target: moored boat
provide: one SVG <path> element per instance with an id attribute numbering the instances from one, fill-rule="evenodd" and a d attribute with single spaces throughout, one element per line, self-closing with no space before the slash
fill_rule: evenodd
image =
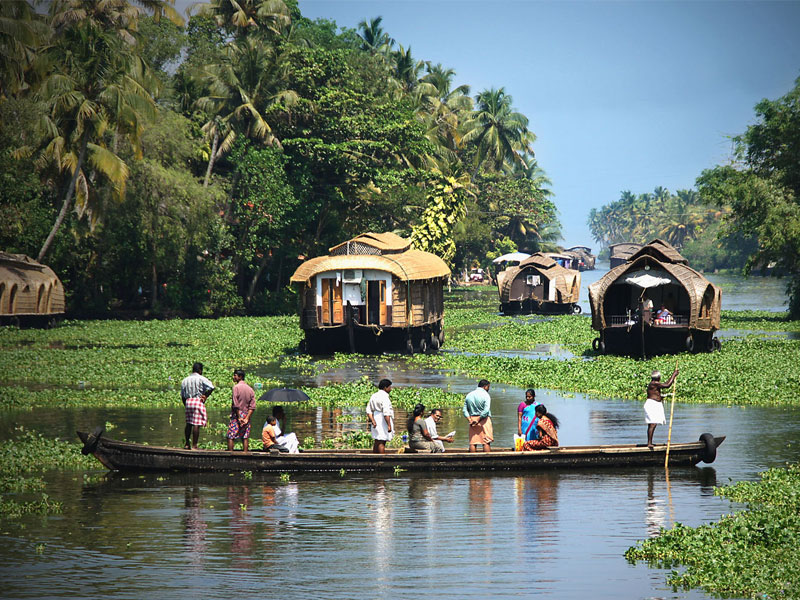
<path id="1" fill-rule="evenodd" d="M 217 450 L 190 450 L 117 441 L 104 437 L 102 428 L 93 433 L 77 432 L 84 444 L 83 453 L 93 455 L 110 470 L 133 472 L 160 471 L 208 472 L 219 471 L 245 471 L 286 473 L 323 472 L 394 472 L 399 469 L 406 471 L 519 471 L 549 469 L 664 466 L 667 445 L 656 445 L 652 450 L 643 444 L 556 447 L 535 451 L 519 452 L 509 448 L 497 448 L 488 453 L 479 452 L 471 453 L 464 449 L 449 449 L 444 453 L 429 454 L 387 449 L 387 454 L 377 455 L 366 449 L 308 450 L 298 454 L 277 453 L 257 450 L 248 452 Z M 669 453 L 670 466 L 690 466 L 702 462 L 714 462 L 717 448 L 726 438 L 704 433 L 697 442 L 672 444 Z"/>

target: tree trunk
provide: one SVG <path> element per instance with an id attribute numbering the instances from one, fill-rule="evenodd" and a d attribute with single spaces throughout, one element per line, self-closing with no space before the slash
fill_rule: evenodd
<path id="1" fill-rule="evenodd" d="M 55 222 L 37 257 L 37 262 L 41 262 L 49 250 L 65 218 L 69 211 L 74 195 L 77 179 L 81 171 L 85 159 L 88 146 L 88 137 L 84 136 L 79 154 L 78 161 L 66 192 L 62 206 Z"/>
<path id="2" fill-rule="evenodd" d="M 151 243 L 151 308 L 155 311 L 158 293 L 158 280 L 156 260 L 156 249 L 155 236 Z"/>
<path id="3" fill-rule="evenodd" d="M 275 289 L 276 293 L 280 291 L 283 265 L 284 260 L 284 256 L 282 253 L 279 260 L 278 266 L 275 284 Z"/>
<path id="4" fill-rule="evenodd" d="M 210 178 L 215 161 L 217 157 L 217 152 L 219 139 L 219 135 L 216 131 L 213 140 L 212 147 L 205 177 L 203 187 L 208 187 L 210 180 Z"/>
<path id="5" fill-rule="evenodd" d="M 265 253 L 260 262 L 256 272 L 252 278 L 249 284 L 245 300 L 248 307 L 252 305 L 253 298 L 257 284 L 262 274 L 270 259 L 269 253 Z"/>

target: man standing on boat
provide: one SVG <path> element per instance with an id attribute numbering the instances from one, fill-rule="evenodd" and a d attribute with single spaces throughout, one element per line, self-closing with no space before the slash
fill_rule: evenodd
<path id="1" fill-rule="evenodd" d="M 469 422 L 469 452 L 476 452 L 479 444 L 483 447 L 483 452 L 490 452 L 490 445 L 493 440 L 493 432 L 490 408 L 491 398 L 489 394 L 490 382 L 483 378 L 478 384 L 477 388 L 468 394 L 465 398 L 463 409 L 463 413 Z"/>
<path id="2" fill-rule="evenodd" d="M 653 371 L 651 375 L 651 380 L 647 387 L 647 399 L 644 405 L 647 427 L 647 444 L 649 448 L 653 449 L 653 434 L 658 424 L 666 424 L 665 412 L 663 406 L 663 401 L 661 390 L 669 388 L 673 384 L 678 373 L 677 367 L 666 383 L 661 383 L 661 375 L 660 371 Z"/>
<path id="3" fill-rule="evenodd" d="M 204 365 L 200 362 L 194 362 L 192 369 L 192 373 L 181 381 L 181 398 L 185 408 L 186 421 L 185 430 L 185 449 L 197 449 L 199 437 L 199 427 L 207 425 L 207 413 L 205 405 L 205 401 L 215 389 L 211 381 L 202 375 Z"/>
<path id="4" fill-rule="evenodd" d="M 256 406 L 254 391 L 249 385 L 244 382 L 245 374 L 243 370 L 238 369 L 233 372 L 234 387 L 232 393 L 232 403 L 229 427 L 227 433 L 227 443 L 229 451 L 233 451 L 236 438 L 243 438 L 243 449 L 246 453 L 249 449 L 249 441 L 251 425 L 250 420 Z"/>
<path id="5" fill-rule="evenodd" d="M 371 427 L 371 434 L 374 440 L 373 445 L 373 453 L 380 454 L 385 454 L 385 444 L 393 438 L 393 421 L 394 413 L 389 394 L 393 383 L 388 379 L 382 379 L 378 385 L 379 390 L 371 396 L 366 408 L 366 412 L 369 424 Z"/>

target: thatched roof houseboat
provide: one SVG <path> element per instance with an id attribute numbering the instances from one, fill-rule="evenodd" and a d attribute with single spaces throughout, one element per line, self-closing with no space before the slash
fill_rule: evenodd
<path id="1" fill-rule="evenodd" d="M 0 252 L 0 323 L 47 323 L 65 312 L 64 288 L 60 280 L 50 267 L 39 263 L 25 255 Z"/>
<path id="2" fill-rule="evenodd" d="M 719 348 L 721 342 L 712 336 L 720 327 L 721 290 L 688 265 L 687 261 L 667 242 L 657 239 L 644 246 L 625 263 L 613 268 L 602 278 L 589 286 L 589 296 L 592 314 L 592 328 L 601 334 L 593 343 L 594 349 L 601 352 L 642 356 L 682 351 L 711 351 Z"/>
<path id="3" fill-rule="evenodd" d="M 575 246 L 564 249 L 564 254 L 574 256 L 578 258 L 578 270 L 582 271 L 595 269 L 596 257 L 591 252 L 591 248 L 584 246 Z"/>
<path id="4" fill-rule="evenodd" d="M 525 313 L 580 313 L 582 308 L 578 305 L 581 277 L 578 271 L 564 268 L 551 258 L 541 253 L 535 253 L 515 267 L 509 268 L 497 274 L 498 290 L 500 298 L 500 309 L 504 314 Z"/>
<path id="5" fill-rule="evenodd" d="M 392 233 L 365 233 L 329 249 L 329 255 L 313 258 L 300 265 L 290 279 L 299 288 L 300 298 L 300 322 L 305 334 L 306 351 L 310 353 L 328 353 L 340 350 L 365 353 L 399 349 L 409 352 L 436 350 L 444 343 L 443 316 L 443 286 L 450 275 L 450 270 L 444 261 L 432 254 L 411 248 L 410 241 Z"/>
<path id="6" fill-rule="evenodd" d="M 625 263 L 637 252 L 644 246 L 637 243 L 624 242 L 622 243 L 613 244 L 609 246 L 610 256 L 609 255 L 610 268 L 613 268 Z"/>

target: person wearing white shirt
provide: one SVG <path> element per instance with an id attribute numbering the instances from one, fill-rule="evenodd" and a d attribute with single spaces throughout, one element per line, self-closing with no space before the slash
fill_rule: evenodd
<path id="1" fill-rule="evenodd" d="M 453 441 L 453 436 L 443 437 L 438 436 L 437 425 L 441 420 L 443 415 L 441 409 L 433 409 L 430 414 L 430 416 L 425 419 L 426 426 L 433 442 L 439 449 L 439 451 L 444 452 L 444 446 L 443 442 L 452 443 Z"/>
<path id="2" fill-rule="evenodd" d="M 383 379 L 379 382 L 378 391 L 371 396 L 366 408 L 368 422 L 371 427 L 371 434 L 373 438 L 373 453 L 380 454 L 385 454 L 385 444 L 393 438 L 393 423 L 394 413 L 389 394 L 393 383 L 387 379 Z"/>

